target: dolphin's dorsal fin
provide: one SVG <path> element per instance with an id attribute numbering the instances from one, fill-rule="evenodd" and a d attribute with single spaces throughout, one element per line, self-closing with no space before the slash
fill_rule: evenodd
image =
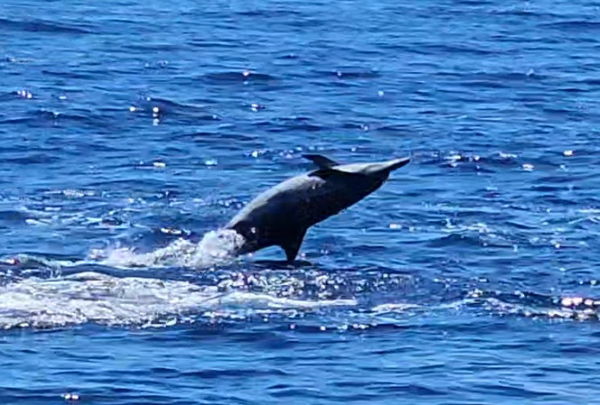
<path id="1" fill-rule="evenodd" d="M 340 164 L 322 155 L 314 154 L 304 154 L 303 157 L 307 159 L 312 161 L 314 163 L 321 169 L 328 169 L 338 165 Z"/>

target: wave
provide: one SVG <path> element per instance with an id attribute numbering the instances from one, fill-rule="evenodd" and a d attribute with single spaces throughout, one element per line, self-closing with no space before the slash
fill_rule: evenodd
<path id="1" fill-rule="evenodd" d="M 164 247 L 148 252 L 137 252 L 131 248 L 116 248 L 92 251 L 85 259 L 64 256 L 46 257 L 22 254 L 0 261 L 0 329 L 20 327 L 51 328 L 87 323 L 141 327 L 152 326 L 170 326 L 184 322 L 211 322 L 264 319 L 281 315 L 284 328 L 292 325 L 300 331 L 333 330 L 358 330 L 405 327 L 415 315 L 423 322 L 441 312 L 450 312 L 459 316 L 516 316 L 536 319 L 589 321 L 600 320 L 600 299 L 570 294 L 547 295 L 524 291 L 506 292 L 500 284 L 462 279 L 439 279 L 428 276 L 418 277 L 397 269 L 380 267 L 373 268 L 323 269 L 309 263 L 294 267 L 234 259 L 244 239 L 234 231 L 221 229 L 206 233 L 199 242 L 181 238 Z M 490 228 L 485 222 L 454 224 L 448 221 L 443 233 L 428 242 L 430 246 L 470 246 L 485 243 L 512 246 L 499 230 Z M 316 318 L 296 319 L 304 312 L 324 307 L 338 308 L 327 312 L 320 309 Z M 7 214 L 10 219 L 15 213 L 8 210 Z"/>
<path id="2" fill-rule="evenodd" d="M 288 309 L 307 310 L 328 306 L 351 306 L 357 303 L 353 300 L 302 300 L 275 297 L 266 294 L 242 291 L 224 291 L 217 286 L 203 286 L 188 282 L 136 277 L 116 277 L 95 272 L 84 272 L 60 278 L 46 279 L 34 277 L 25 279 L 0 287 L 0 328 L 9 329 L 17 327 L 54 328 L 91 322 L 106 325 L 126 325 L 146 327 L 172 326 L 178 323 L 194 321 L 196 317 L 244 318 L 250 309 L 275 311 Z"/>
<path id="3" fill-rule="evenodd" d="M 414 304 L 403 302 L 392 302 L 378 305 L 362 313 L 371 315 L 363 318 L 361 330 L 370 329 L 402 326 L 404 321 L 409 317 L 434 315 L 438 313 L 450 311 L 456 314 L 477 316 L 518 317 L 549 321 L 600 321 L 600 300 L 587 297 L 572 295 L 552 296 L 528 292 L 516 291 L 512 293 L 504 293 L 496 291 L 486 291 L 475 288 L 469 291 L 461 297 L 439 303 L 429 304 Z M 478 328 L 478 324 L 473 327 Z"/>
<path id="4" fill-rule="evenodd" d="M 104 111 L 100 114 L 91 111 L 87 109 L 80 109 L 69 112 L 62 112 L 57 110 L 41 108 L 43 109 L 31 110 L 27 111 L 21 114 L 0 119 L 0 124 L 24 124 L 30 127 L 51 127 L 75 125 L 82 127 L 96 128 L 101 124 L 106 126 L 106 118 L 103 114 L 111 111 Z"/>
<path id="5" fill-rule="evenodd" d="M 54 257 L 25 253 L 8 255 L 0 259 L 0 264 L 11 265 L 14 271 L 22 268 L 44 270 L 62 271 L 73 267 L 76 272 L 80 266 L 92 266 L 116 269 L 156 269 L 173 267 L 191 269 L 208 269 L 215 266 L 232 262 L 244 241 L 243 237 L 232 230 L 221 230 L 207 232 L 198 243 L 184 238 L 178 238 L 166 246 L 149 252 L 137 252 L 133 247 L 120 247 L 100 249 L 92 249 L 85 259 L 75 258 Z M 14 212 L 8 212 L 10 218 Z M 169 231 L 166 227 L 162 232 Z M 29 223 L 33 223 L 32 219 Z"/>
<path id="6" fill-rule="evenodd" d="M 313 72 L 319 76 L 328 77 L 334 76 L 340 79 L 345 79 L 349 80 L 356 79 L 371 79 L 378 78 L 382 75 L 380 73 L 374 70 L 362 70 L 354 68 L 341 68 L 343 69 L 329 71 L 318 70 Z"/>
<path id="7" fill-rule="evenodd" d="M 416 316 L 420 324 L 426 324 L 441 313 L 462 317 L 521 317 L 551 321 L 600 321 L 600 300 L 571 293 L 549 295 L 528 291 L 508 292 L 494 289 L 485 281 L 474 285 L 472 281 L 419 278 L 387 269 L 369 269 L 321 270 L 310 264 L 297 268 L 241 263 L 193 272 L 188 269 L 135 269 L 130 267 L 119 269 L 103 264 L 59 258 L 54 259 L 28 258 L 23 255 L 20 264 L 11 266 L 11 275 L 5 274 L 0 287 L 0 328 L 8 329 L 17 327 L 54 328 L 87 323 L 93 323 L 111 326 L 163 327 L 192 322 L 233 322 L 271 319 L 284 322 L 281 326 L 311 333 L 317 331 L 359 331 L 408 327 Z M 198 246 L 206 246 L 206 242 L 197 244 L 178 242 L 149 254 L 127 255 L 111 259 L 119 266 L 164 265 L 196 260 Z M 212 234 L 208 239 L 214 242 L 219 239 Z"/>
<path id="8" fill-rule="evenodd" d="M 279 78 L 269 74 L 259 73 L 251 71 L 222 71 L 218 72 L 207 73 L 203 77 L 204 80 L 210 83 L 219 84 L 254 82 L 266 83 L 279 80 Z"/>
<path id="9" fill-rule="evenodd" d="M 165 98 L 153 97 L 147 96 L 141 98 L 128 108 L 130 113 L 144 117 L 150 117 L 156 120 L 161 121 L 167 118 L 175 119 L 181 122 L 191 122 L 196 123 L 199 121 L 217 121 L 221 119 L 217 114 L 211 113 L 204 104 L 190 103 L 184 103 Z"/>
<path id="10" fill-rule="evenodd" d="M 243 237 L 232 230 L 219 230 L 207 232 L 198 244 L 186 239 L 179 238 L 167 246 L 148 253 L 136 253 L 132 248 L 123 248 L 93 251 L 91 257 L 93 259 L 101 259 L 100 264 L 119 268 L 138 267 L 181 267 L 204 268 L 227 262 L 232 260 L 244 241 Z"/>
<path id="11" fill-rule="evenodd" d="M 577 31 L 579 32 L 583 30 L 594 31 L 600 29 L 600 21 L 578 20 L 566 20 L 568 21 L 563 21 L 548 23 L 544 23 L 540 24 L 541 27 L 554 29 L 566 31 Z"/>
<path id="12" fill-rule="evenodd" d="M 4 18 L 0 18 L 0 29 L 10 29 L 22 31 L 54 33 L 79 34 L 90 34 L 94 32 L 89 25 L 60 23 L 40 20 L 13 20 Z"/>
<path id="13" fill-rule="evenodd" d="M 478 304 L 487 311 L 497 315 L 504 316 L 511 315 L 539 319 L 575 320 L 584 321 L 600 320 L 600 301 L 592 298 L 573 295 L 551 296 L 517 291 L 512 294 L 474 290 L 468 294 L 474 303 Z"/>

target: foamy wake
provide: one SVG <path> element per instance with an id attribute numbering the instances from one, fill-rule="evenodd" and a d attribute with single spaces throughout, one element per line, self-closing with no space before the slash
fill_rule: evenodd
<path id="1" fill-rule="evenodd" d="M 52 278 L 26 277 L 0 285 L 0 328 L 29 327 L 43 328 L 90 323 L 110 325 L 153 326 L 169 326 L 182 322 L 192 322 L 202 317 L 239 319 L 254 314 L 272 313 L 291 310 L 295 312 L 329 306 L 353 306 L 357 304 L 354 299 L 332 299 L 320 298 L 304 300 L 258 292 L 247 291 L 244 285 L 234 285 L 228 280 L 208 286 L 183 281 L 136 277 L 119 277 L 93 272 L 82 272 L 65 276 L 61 275 L 60 268 L 93 263 L 122 268 L 178 266 L 199 268 L 212 266 L 232 259 L 244 241 L 243 237 L 230 229 L 207 232 L 199 243 L 178 239 L 166 247 L 147 253 L 137 253 L 128 248 L 102 252 L 93 252 L 88 260 L 80 261 L 56 260 L 26 255 L 19 255 L 4 260 L 3 264 L 37 265 L 57 271 Z"/>
<path id="2" fill-rule="evenodd" d="M 132 248 L 121 248 L 103 251 L 94 251 L 91 255 L 91 259 L 100 259 L 100 263 L 108 266 L 125 268 L 130 267 L 154 267 L 177 266 L 202 268 L 226 262 L 232 259 L 244 242 L 244 238 L 233 230 L 219 230 L 207 232 L 198 244 L 185 239 L 178 239 L 167 246 L 148 253 L 136 253 Z"/>
<path id="3" fill-rule="evenodd" d="M 48 279 L 28 278 L 0 287 L 0 328 L 27 327 L 56 327 L 91 322 L 108 325 L 168 326 L 181 322 L 193 321 L 199 317 L 243 317 L 255 311 L 308 310 L 329 306 L 355 306 L 357 301 L 340 299 L 330 300 L 301 300 L 271 296 L 266 294 L 232 290 L 224 291 L 217 286 L 202 286 L 187 282 L 134 277 L 121 278 L 93 272 L 84 272 L 62 278 Z"/>

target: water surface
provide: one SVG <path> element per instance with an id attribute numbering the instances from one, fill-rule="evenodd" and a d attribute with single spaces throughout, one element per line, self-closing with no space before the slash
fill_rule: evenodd
<path id="1" fill-rule="evenodd" d="M 0 6 L 0 231 L 0 396 L 5 404 L 57 404 L 76 393 L 83 404 L 293 403 L 554 404 L 597 402 L 598 364 L 600 178 L 597 173 L 600 27 L 597 2 L 550 2 L 428 1 L 405 3 L 217 1 L 205 4 L 187 0 L 134 2 L 115 0 L 101 2 L 6 0 Z M 382 188 L 356 206 L 308 231 L 297 266 L 282 265 L 283 253 L 275 248 L 235 260 L 227 256 L 228 236 L 217 232 L 252 196 L 286 178 L 313 168 L 303 153 L 320 153 L 345 163 L 411 155 L 411 164 L 397 171 Z"/>

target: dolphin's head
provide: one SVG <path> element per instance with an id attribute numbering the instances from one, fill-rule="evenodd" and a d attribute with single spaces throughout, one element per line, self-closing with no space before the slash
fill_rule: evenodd
<path id="1" fill-rule="evenodd" d="M 366 163 L 359 163 L 335 166 L 334 169 L 348 173 L 360 174 L 379 179 L 385 181 L 388 177 L 391 171 L 395 170 L 409 163 L 410 159 L 409 157 L 405 157 L 382 162 Z"/>

